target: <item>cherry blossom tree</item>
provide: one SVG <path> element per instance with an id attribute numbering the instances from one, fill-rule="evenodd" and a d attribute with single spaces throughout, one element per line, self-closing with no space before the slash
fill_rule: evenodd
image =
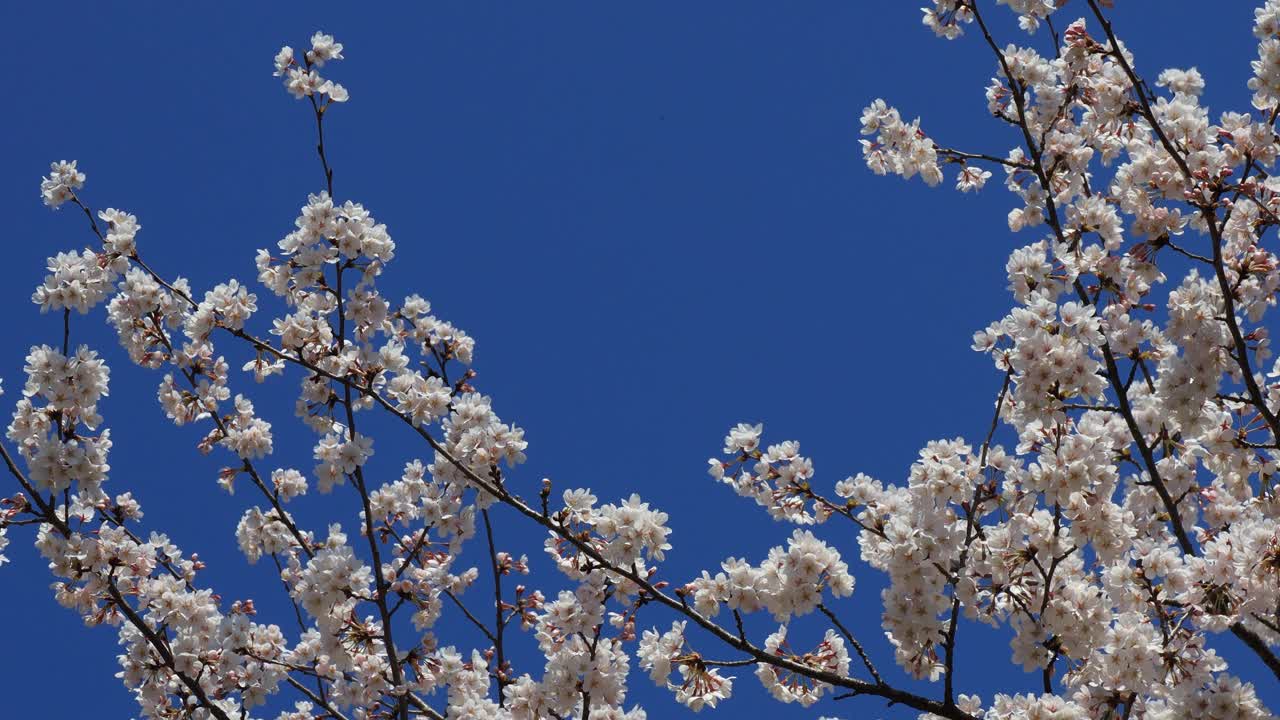
<path id="1" fill-rule="evenodd" d="M 759 423 L 731 428 L 709 474 L 792 528 L 765 557 L 715 559 L 694 579 L 664 574 L 668 516 L 636 495 L 602 500 L 589 490 L 521 476 L 525 436 L 473 382 L 474 341 L 415 294 L 396 301 L 379 293 L 378 278 L 396 255 L 390 231 L 361 204 L 340 198 L 326 152 L 325 122 L 350 96 L 326 76 L 345 48 L 321 32 L 302 55 L 285 46 L 275 58 L 275 75 L 311 112 L 322 174 L 288 234 L 256 256 L 259 289 L 233 279 L 204 291 L 146 262 L 134 214 L 91 206 L 84 171 L 73 161 L 55 162 L 40 188 L 46 205 L 84 215 L 93 243 L 54 255 L 32 301 L 62 320 L 61 346 L 33 345 L 1 454 L 17 491 L 0 505 L 0 551 L 12 535 L 29 532 L 55 578 L 54 599 L 90 624 L 117 630 L 121 679 L 148 719 L 646 718 L 644 709 L 627 705 L 628 682 L 656 682 L 692 711 L 729 704 L 736 684 L 759 681 L 777 701 L 842 709 L 877 700 L 949 720 L 1272 718 L 1250 683 L 1241 682 L 1215 648 L 1234 643 L 1280 681 L 1280 485 L 1280 362 L 1273 361 L 1265 319 L 1280 287 L 1280 264 L 1263 239 L 1280 214 L 1280 182 L 1270 175 L 1280 144 L 1280 0 L 1256 10 L 1252 108 L 1209 118 L 1197 69 L 1166 69 L 1149 85 L 1107 18 L 1105 0 L 932 0 L 923 23 L 946 40 L 974 34 L 994 55 L 987 106 L 1012 148 L 968 152 L 939 142 L 880 99 L 862 113 L 863 155 L 870 170 L 939 184 L 950 169 L 960 192 L 979 191 L 998 172 L 1016 199 L 1006 222 L 1029 239 L 1005 264 L 1013 303 L 1007 315 L 975 333 L 973 347 L 995 363 L 990 425 L 969 436 L 929 442 L 900 483 L 858 474 L 826 484 L 793 440 L 766 445 Z M 96 407 L 109 388 L 109 370 L 97 349 L 73 343 L 73 318 L 104 313 L 132 362 L 158 376 L 157 401 L 173 424 L 200 428 L 196 449 L 228 458 L 216 482 L 254 498 L 235 534 L 246 561 L 275 564 L 293 615 L 261 619 L 252 599 L 227 602 L 203 581 L 201 560 L 174 545 L 109 474 L 110 431 Z M 972 621 L 1003 628 L 1011 639 L 1009 661 L 1038 676 L 1042 692 L 980 698 L 954 683 L 956 647 Z M 256 413 L 248 384 L 297 382 L 296 418 L 316 433 L 312 465 L 277 464 L 271 425 Z M 850 563 L 828 541 L 839 533 L 857 535 L 861 562 L 889 578 L 879 606 L 894 658 L 872 658 L 841 618 L 875 605 L 856 594 Z M 394 420 L 410 447 L 399 480 L 380 482 L 363 471 L 376 446 L 360 420 L 374 414 Z M 540 528 L 557 573 L 530 575 L 530 560 L 495 543 L 496 514 Z M 349 511 L 324 528 L 307 527 L 288 510 L 313 492 L 345 494 Z M 1003 4 L 1016 13 L 1029 45 L 1002 45 L 985 20 Z M 434 630 L 444 619 L 475 627 L 476 647 L 441 645 Z M 511 661 L 514 643 L 536 647 L 541 667 Z M 895 686 L 880 669 L 891 661 L 920 682 Z M 254 359 L 233 369 L 221 348 L 249 349 Z M 491 579 L 492 597 L 472 592 L 482 574 Z M 1054 23 L 1069 8 L 1084 17 Z"/>

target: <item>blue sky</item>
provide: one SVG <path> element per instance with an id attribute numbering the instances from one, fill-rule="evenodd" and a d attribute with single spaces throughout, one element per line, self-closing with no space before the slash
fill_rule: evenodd
<path id="1" fill-rule="evenodd" d="M 790 532 L 705 476 L 705 464 L 732 423 L 764 421 L 767 440 L 799 439 L 824 485 L 858 471 L 901 482 L 918 448 L 934 437 L 981 438 L 1000 379 L 987 359 L 969 351 L 970 335 L 1009 307 L 1002 264 L 1010 248 L 1038 239 L 1005 230 L 1008 196 L 996 182 L 977 197 L 871 175 L 860 159 L 856 118 L 867 101 L 883 96 L 945 145 L 1001 154 L 1018 138 L 986 117 L 983 90 L 995 63 L 976 35 L 947 44 L 920 26 L 917 3 L 730 3 L 432 3 L 368 9 L 334 3 L 228 5 L 26 3 L 5 9 L 9 34 L 0 51 L 7 72 L 0 180 L 8 274 L 0 299 L 10 325 L 0 363 L 12 406 L 27 345 L 58 340 L 61 325 L 28 302 L 49 254 L 90 244 L 81 216 L 43 209 L 36 189 L 51 160 L 76 158 L 89 177 L 86 200 L 138 214 L 140 250 L 163 275 L 184 274 L 199 291 L 232 277 L 253 280 L 253 252 L 286 234 L 307 194 L 322 188 L 309 113 L 271 78 L 271 58 L 282 43 L 302 47 L 317 28 L 336 35 L 349 58 L 326 73 L 350 88 L 351 101 L 326 120 L 337 195 L 367 205 L 397 241 L 397 258 L 380 286 L 393 298 L 417 291 L 477 338 L 478 384 L 503 416 L 527 428 L 530 460 L 513 478 L 532 497 L 542 476 L 562 487 L 589 486 L 610 501 L 635 491 L 672 515 L 674 549 L 663 576 L 682 581 L 732 555 L 758 559 Z M 109 491 L 134 490 L 154 527 L 210 563 L 204 579 L 228 599 L 251 596 L 286 623 L 282 593 L 266 566 L 246 566 L 232 533 L 249 495 L 224 496 L 214 481 L 227 456 L 199 456 L 197 430 L 168 426 L 154 398 L 158 375 L 129 366 L 100 314 L 74 319 L 73 338 L 100 347 L 113 364 L 112 395 L 101 407 L 115 439 Z M 81 628 L 76 616 L 53 603 L 46 574 L 26 535 L 15 530 L 0 603 L 8 620 L 0 684 L 16 716 L 78 717 L 90 703 L 99 717 L 132 717 L 135 705 L 116 679 L 114 633 Z M 1214 110 L 1246 108 L 1252 3 L 1196 4 L 1161 2 L 1161 17 L 1198 17 L 1184 27 L 1154 18 L 1154 3 L 1122 3 L 1113 17 L 1148 78 L 1167 65 L 1199 66 Z M 965 692 L 1033 691 L 1040 678 L 1010 667 L 1005 637 L 965 625 L 956 687 Z M 903 682 L 879 627 L 881 578 L 859 564 L 853 535 L 833 524 L 826 533 L 856 567 L 860 588 L 841 610 L 892 679 Z M 275 465 L 311 467 L 311 436 L 290 420 L 293 380 L 253 389 L 242 377 L 234 388 L 258 392 L 277 430 Z M 765 704 L 756 680 L 742 671 L 729 717 L 815 718 L 815 711 Z M 374 466 L 388 478 L 423 450 L 402 432 L 378 436 Z M 864 698 L 814 708 L 841 717 L 914 717 L 914 713 Z M 631 697 L 661 719 L 675 711 L 669 696 L 636 672 Z M 307 498 L 303 518 L 336 513 L 354 530 L 350 494 Z M 498 544 L 513 550 L 541 537 L 513 515 L 498 514 Z M 992 10 L 1001 42 L 1026 42 L 1004 9 Z M 1245 659 L 1237 668 L 1277 707 L 1280 696 Z M 536 548 L 534 585 L 560 585 Z M 440 632 L 476 646 L 482 640 L 456 626 Z M 1073 2 L 1061 13 L 1060 28 L 1086 10 Z M 1220 642 L 1227 658 L 1241 658 L 1232 642 Z M 641 624 L 670 624 L 659 610 Z"/>

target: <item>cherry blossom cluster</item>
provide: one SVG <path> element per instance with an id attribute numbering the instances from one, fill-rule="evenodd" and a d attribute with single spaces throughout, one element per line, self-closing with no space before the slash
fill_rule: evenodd
<path id="1" fill-rule="evenodd" d="M 649 671 L 650 677 L 655 683 L 666 686 L 674 691 L 677 701 L 696 711 L 706 707 L 716 708 L 718 702 L 731 697 L 734 677 L 724 676 L 719 668 L 707 664 L 700 655 L 687 649 L 688 642 L 685 635 L 687 621 L 675 621 L 667 632 L 659 633 L 655 630 L 646 630 L 641 638 L 637 652 L 641 668 Z M 675 668 L 680 672 L 680 682 L 672 682 L 669 678 Z"/>
<path id="2" fill-rule="evenodd" d="M 7 439 L 14 444 L 27 463 L 31 480 L 36 488 L 56 494 L 68 490 L 76 483 L 84 503 L 95 503 L 103 497 L 101 488 L 109 469 L 107 458 L 111 445 L 109 428 L 95 434 L 103 420 L 97 411 L 97 403 L 108 391 L 109 369 L 94 351 L 83 345 L 70 357 L 46 345 L 31 348 L 24 367 L 28 378 L 6 433 Z"/>
<path id="3" fill-rule="evenodd" d="M 343 103 L 349 99 L 349 92 L 341 85 L 321 77 L 317 69 L 324 66 L 326 62 L 343 59 L 343 45 L 335 41 L 332 35 L 316 32 L 311 39 L 311 49 L 305 52 L 301 64 L 296 60 L 294 48 L 286 45 L 282 47 L 275 57 L 275 76 L 282 77 L 286 89 L 296 98 L 300 99 L 317 95 L 325 95 L 329 102 Z"/>
<path id="4" fill-rule="evenodd" d="M 809 482 L 814 472 L 812 461 L 799 454 L 799 444 L 792 440 L 760 450 L 760 437 L 763 430 L 763 424 L 750 425 L 743 423 L 730 430 L 725 440 L 724 454 L 732 458 L 727 461 L 714 458 L 708 460 L 710 474 L 714 478 L 732 486 L 739 495 L 752 498 L 778 520 L 786 520 L 799 524 L 810 524 L 824 520 L 830 513 L 830 507 L 812 493 Z"/>
<path id="5" fill-rule="evenodd" d="M 909 123 L 904 122 L 896 109 L 887 106 L 884 101 L 878 99 L 863 111 L 861 133 L 866 136 L 875 135 L 875 140 L 860 140 L 868 167 L 877 174 L 894 173 L 909 179 L 918 174 L 928 185 L 935 185 L 941 181 L 942 175 L 935 146 L 921 130 L 918 118 Z M 980 188 L 986 176 L 980 176 L 973 185 Z"/>
<path id="6" fill-rule="evenodd" d="M 775 655 L 787 657 L 800 664 L 834 676 L 843 676 L 848 674 L 850 658 L 842 637 L 834 630 L 828 629 L 824 638 L 814 650 L 799 654 L 790 651 L 787 642 L 787 626 L 783 626 L 767 637 L 765 644 L 765 650 Z M 805 707 L 815 703 L 830 689 L 830 685 L 768 664 L 759 664 L 756 669 L 756 675 L 776 699 L 784 703 L 796 702 Z"/>
<path id="7" fill-rule="evenodd" d="M 974 334 L 973 349 L 990 355 L 1004 382 L 994 412 L 1018 440 L 1010 452 L 991 442 L 997 423 L 979 449 L 959 440 L 929 443 L 902 488 L 858 476 L 835 486 L 859 527 L 863 558 L 891 576 L 884 619 L 905 670 L 950 684 L 957 615 L 1012 629 L 1012 661 L 1044 674 L 1046 695 L 999 696 L 984 717 L 1179 717 L 1202 714 L 1269 718 L 1251 686 L 1234 678 L 1210 644 L 1221 632 L 1235 635 L 1273 672 L 1279 673 L 1276 547 L 1280 546 L 1273 476 L 1280 433 L 1275 385 L 1265 315 L 1276 302 L 1276 260 L 1262 236 L 1277 220 L 1268 170 L 1277 157 L 1275 72 L 1280 4 L 1269 2 L 1255 14 L 1260 60 L 1254 64 L 1254 113 L 1222 113 L 1216 124 L 1199 100 L 1206 83 L 1196 68 L 1163 70 L 1152 88 L 1141 81 L 1098 3 L 1088 2 L 1091 17 L 1068 24 L 1050 55 L 994 42 L 977 3 L 939 1 L 926 10 L 925 24 L 949 39 L 976 22 L 996 59 L 996 74 L 987 89 L 988 110 L 1015 128 L 1018 145 L 1004 153 L 962 155 L 1001 168 L 1017 201 L 1007 220 L 1011 231 L 1038 231 L 1036 240 L 1010 254 L 1006 269 L 1015 305 L 1003 319 Z M 911 177 L 920 169 L 864 143 L 871 169 Z M 1034 31 L 1058 3 L 1009 2 L 1027 31 Z M 864 111 L 864 133 L 901 120 L 879 99 Z M 1181 275 L 1162 304 L 1153 295 L 1175 270 Z M 957 155 L 931 145 L 946 160 Z"/>
<path id="8" fill-rule="evenodd" d="M 6 500 L 0 516 L 6 522 L 27 515 L 41 520 L 35 543 L 57 581 L 53 586 L 56 601 L 81 615 L 86 625 L 116 625 L 121 646 L 119 679 L 133 692 L 145 718 L 170 718 L 187 707 L 184 698 L 199 698 L 202 717 L 220 717 L 262 705 L 288 674 L 280 663 L 287 643 L 278 625 L 255 623 L 253 602 L 234 602 L 225 611 L 212 591 L 196 587 L 197 573 L 204 566 L 195 555 L 188 559 L 165 535 L 153 532 L 145 540 L 129 528 L 144 516 L 139 503 L 127 492 L 111 498 L 103 489 L 110 468 L 105 459 L 111 445 L 107 429 L 95 436 L 89 433 L 103 422 L 95 407 L 107 391 L 108 369 L 95 353 L 82 346 L 72 357 L 44 345 L 32 348 L 26 363 L 27 383 L 7 435 L 26 462 L 26 474 L 11 466 L 25 494 Z"/>
<path id="9" fill-rule="evenodd" d="M 556 523 L 570 531 L 575 538 L 586 537 L 586 541 L 575 544 L 567 541 L 563 535 L 554 533 L 547 538 L 544 548 L 565 574 L 578 579 L 591 579 L 593 567 L 602 562 L 614 567 L 643 567 L 646 560 L 660 561 L 671 547 L 667 540 L 670 530 L 665 524 L 668 517 L 666 513 L 653 509 L 636 494 L 619 504 L 596 505 L 597 498 L 585 489 L 563 491 L 564 508 L 556 514 Z"/>
<path id="10" fill-rule="evenodd" d="M 64 161 L 51 162 L 50 169 L 50 174 L 42 179 L 40 190 L 44 203 L 51 208 L 57 208 L 74 197 L 74 191 L 83 187 L 87 175 L 77 169 L 77 161 Z"/>
<path id="11" fill-rule="evenodd" d="M 757 567 L 732 557 L 720 565 L 723 571 L 713 576 L 704 570 L 701 577 L 689 583 L 684 591 L 692 595 L 698 611 L 708 617 L 716 616 L 723 604 L 734 610 L 746 613 L 767 610 L 779 623 L 810 613 L 821 603 L 824 591 L 829 591 L 833 597 L 849 597 L 854 590 L 854 579 L 838 552 L 807 530 L 795 530 L 786 547 L 771 548 L 767 559 Z"/>

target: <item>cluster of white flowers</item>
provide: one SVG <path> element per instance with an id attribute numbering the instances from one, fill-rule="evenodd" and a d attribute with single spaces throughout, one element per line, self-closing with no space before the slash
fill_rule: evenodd
<path id="1" fill-rule="evenodd" d="M 1190 692 L 1184 691 L 1172 698 L 1156 701 L 1146 706 L 1147 716 L 1153 720 L 1173 720 L 1192 717 L 1207 720 L 1269 720 L 1275 717 L 1261 703 L 1252 685 L 1227 676 L 1220 676 L 1204 686 Z"/>
<path id="2" fill-rule="evenodd" d="M 110 268 L 100 265 L 97 253 L 87 249 L 80 253 L 72 252 L 61 252 L 48 260 L 49 273 L 42 284 L 37 287 L 31 300 L 40 306 L 42 311 L 74 309 L 83 315 L 106 298 L 111 292 L 115 275 Z"/>
<path id="3" fill-rule="evenodd" d="M 329 527 L 329 535 L 324 544 L 304 566 L 291 565 L 285 576 L 291 587 L 291 593 L 308 613 L 328 630 L 333 628 L 329 625 L 344 622 L 360 597 L 368 597 L 373 580 L 371 569 L 357 557 L 338 525 Z"/>
<path id="4" fill-rule="evenodd" d="M 635 717 L 621 710 L 626 697 L 626 679 L 630 665 L 629 653 L 625 651 L 620 638 L 601 637 L 598 632 L 604 620 L 607 589 L 597 574 L 592 580 L 580 584 L 575 592 L 562 591 L 556 601 L 546 603 L 535 620 L 535 636 L 545 660 L 543 680 L 536 682 L 526 675 L 516 680 L 505 693 L 514 718 L 535 718 L 582 713 L 583 697 L 590 698 L 590 713 L 593 717 L 598 711 L 607 717 Z"/>
<path id="5" fill-rule="evenodd" d="M 161 286 L 158 281 L 140 268 L 130 268 L 118 286 L 118 291 L 108 304 L 108 316 L 115 328 L 121 343 L 134 363 L 153 369 L 162 366 L 172 358 L 172 347 L 169 343 L 168 333 L 181 324 L 186 305 L 179 297 L 189 297 L 190 289 L 186 281 L 179 279 L 172 284 L 173 292 Z"/>
<path id="6" fill-rule="evenodd" d="M 1037 696 L 1028 694 L 1012 696 L 997 694 L 985 717 L 994 720 L 1089 720 L 1092 716 L 1077 704 L 1052 695 Z"/>
<path id="7" fill-rule="evenodd" d="M 306 478 L 302 473 L 294 469 L 287 469 L 281 468 L 273 471 L 271 475 L 272 486 L 278 497 L 285 502 L 298 496 L 306 494 L 308 486 Z"/>
<path id="8" fill-rule="evenodd" d="M 836 550 L 806 530 L 794 530 L 786 548 L 779 546 L 771 549 L 766 560 L 757 567 L 739 559 L 731 558 L 721 564 L 722 571 L 713 576 L 707 571 L 687 585 L 684 591 L 692 595 L 698 612 L 710 617 L 716 616 L 722 603 L 735 610 L 750 613 L 767 609 L 779 623 L 812 612 L 822 601 L 824 591 L 829 591 L 835 597 L 847 597 L 852 594 L 855 582 L 847 565 Z"/>
<path id="9" fill-rule="evenodd" d="M 875 173 L 881 175 L 892 173 L 908 179 L 918 174 L 931 186 L 941 182 L 942 176 L 934 143 L 920 130 L 918 118 L 910 123 L 904 122 L 896 109 L 887 106 L 883 100 L 877 99 L 863 111 L 861 133 L 866 136 L 875 135 L 875 140 L 860 140 L 867 166 Z M 975 182 L 977 188 L 985 180 L 985 176 Z"/>
<path id="10" fill-rule="evenodd" d="M 796 654 L 788 650 L 787 627 L 783 625 L 766 639 L 765 646 L 766 651 L 834 676 L 846 677 L 849 669 L 849 656 L 842 637 L 834 630 L 828 629 L 823 640 L 816 649 L 802 654 Z M 815 682 L 809 678 L 795 674 L 772 665 L 762 664 L 757 666 L 756 675 L 775 698 L 784 703 L 795 702 L 807 707 L 818 701 L 832 686 L 823 682 Z"/>
<path id="11" fill-rule="evenodd" d="M 97 214 L 106 223 L 108 230 L 103 241 L 103 248 L 109 260 L 118 274 L 127 270 L 127 258 L 136 255 L 136 236 L 141 228 L 136 216 L 121 210 L 110 208 Z"/>
<path id="12" fill-rule="evenodd" d="M 235 414 L 224 420 L 224 432 L 220 443 L 242 458 L 247 459 L 263 458 L 272 452 L 272 436 L 270 423 L 256 416 L 252 402 L 238 394 L 235 399 Z"/>
<path id="13" fill-rule="evenodd" d="M 454 396 L 451 413 L 442 422 L 444 433 L 443 445 L 454 459 L 478 475 L 490 476 L 490 469 L 503 462 L 510 468 L 526 460 L 524 451 L 528 446 L 521 428 L 505 423 L 493 412 L 491 398 L 471 391 Z M 459 465 L 438 454 L 431 468 L 432 472 L 446 481 L 468 483 L 470 479 Z"/>
<path id="14" fill-rule="evenodd" d="M 958 554 L 958 521 L 944 502 L 936 504 L 920 484 L 914 494 L 910 489 L 882 487 L 878 481 L 860 475 L 837 486 L 837 492 L 861 508 L 857 519 L 863 528 L 860 538 L 863 560 L 890 574 L 891 585 L 881 593 L 885 606 L 883 619 L 900 663 L 916 676 L 936 679 L 943 668 L 935 651 L 935 645 L 943 636 L 945 627 L 939 616 L 951 607 L 944 592 L 949 577 L 935 568 L 949 568 Z M 959 448 L 945 448 L 950 457 L 936 458 L 923 456 L 921 465 L 935 464 L 933 468 L 911 473 L 913 478 L 927 482 L 955 476 L 966 478 L 969 456 L 956 453 Z"/>
<path id="15" fill-rule="evenodd" d="M 51 208 L 56 208 L 74 197 L 74 191 L 82 187 L 86 179 L 86 175 L 77 169 L 75 160 L 69 162 L 64 160 L 51 163 L 50 168 L 50 174 L 42 179 L 40 190 L 44 203 Z"/>
<path id="16" fill-rule="evenodd" d="M 1019 26 L 1028 33 L 1033 33 L 1040 27 L 1040 23 L 1056 10 L 1060 4 L 1057 0 L 999 0 L 999 4 L 1007 5 L 1012 10 L 1018 14 Z"/>
<path id="17" fill-rule="evenodd" d="M 597 498 L 587 490 L 565 490 L 563 494 L 564 507 L 556 516 L 559 526 L 571 531 L 573 537 L 578 538 L 609 566 L 627 569 L 644 567 L 646 561 L 661 561 L 671 546 L 666 540 L 671 531 L 666 525 L 668 514 L 652 508 L 634 493 L 621 504 L 596 505 Z M 545 550 L 557 563 L 560 569 L 571 577 L 587 580 L 591 578 L 590 570 L 596 566 L 594 558 L 581 552 L 579 546 L 567 543 L 565 537 L 554 532 L 546 539 Z"/>
<path id="18" fill-rule="evenodd" d="M 636 652 L 642 669 L 648 670 L 651 678 L 656 684 L 664 685 L 673 691 L 678 702 L 696 711 L 706 707 L 716 708 L 717 704 L 731 696 L 734 678 L 722 675 L 719 669 L 706 663 L 698 653 L 687 650 L 687 640 L 685 636 L 686 621 L 675 621 L 667 632 L 661 634 L 655 630 L 648 630 L 644 632 Z M 669 678 L 674 668 L 679 670 L 681 677 L 680 682 L 671 682 Z"/>
<path id="19" fill-rule="evenodd" d="M 1261 110 L 1268 110 L 1275 107 L 1280 98 L 1280 2 L 1269 0 L 1255 11 L 1254 35 L 1259 39 L 1258 52 L 1258 59 L 1252 62 L 1253 75 L 1248 84 L 1249 88 L 1254 91 L 1253 106 Z"/>
<path id="20" fill-rule="evenodd" d="M 364 465 L 373 454 L 373 437 L 358 435 L 348 437 L 329 434 L 318 441 L 314 450 L 314 458 L 320 462 L 315 469 L 321 494 L 329 492 L 335 485 L 342 484 L 346 476 L 351 474 Z"/>
<path id="21" fill-rule="evenodd" d="M 204 342 L 215 328 L 220 326 L 233 330 L 243 329 L 245 323 L 257 308 L 256 302 L 257 297 L 233 279 L 227 283 L 221 284 L 205 294 L 204 300 L 191 312 L 187 313 L 184 323 L 184 330 L 189 339 L 194 343 Z"/>
<path id="22" fill-rule="evenodd" d="M 922 22 L 938 36 L 948 39 L 954 39 L 963 35 L 963 24 L 971 23 L 974 17 L 972 12 L 964 0 L 932 0 L 932 7 L 921 8 L 924 14 Z"/>
<path id="23" fill-rule="evenodd" d="M 107 456 L 111 446 L 110 431 L 104 428 L 98 436 L 91 433 L 103 422 L 97 410 L 97 403 L 108 391 L 109 369 L 94 351 L 82 346 L 69 357 L 48 346 L 31 347 L 24 369 L 28 378 L 6 434 L 27 462 L 32 480 L 39 489 L 60 493 L 78 482 L 81 503 L 92 506 L 103 498 L 101 486 L 109 469 Z"/>
<path id="24" fill-rule="evenodd" d="M 282 77 L 286 88 L 294 97 L 300 99 L 318 94 L 326 95 L 330 102 L 346 102 L 349 98 L 349 94 L 345 87 L 329 80 L 322 78 L 315 68 L 323 67 L 328 61 L 344 59 L 342 53 L 343 45 L 335 41 L 332 35 L 316 32 L 311 39 L 312 48 L 304 53 L 302 65 L 296 61 L 294 49 L 287 45 L 282 47 L 275 57 L 275 76 Z"/>
<path id="25" fill-rule="evenodd" d="M 263 555 L 284 554 L 297 545 L 284 520 L 285 516 L 275 509 L 270 509 L 265 513 L 255 506 L 246 511 L 237 527 L 236 534 L 240 549 L 250 563 L 256 563 Z"/>
<path id="26" fill-rule="evenodd" d="M 417 372 L 400 372 L 388 382 L 387 395 L 396 401 L 398 410 L 412 419 L 415 425 L 431 424 L 448 414 L 452 394 L 439 376 L 424 377 Z"/>
<path id="27" fill-rule="evenodd" d="M 1058 658 L 1069 658 L 1073 669 L 1060 677 L 1071 697 L 998 696 L 985 718 L 1183 717 L 1193 714 L 1267 718 L 1251 688 L 1225 674 L 1226 665 L 1206 644 L 1208 635 L 1229 630 L 1275 666 L 1279 541 L 1273 500 L 1278 386 L 1257 372 L 1272 356 L 1263 316 L 1276 302 L 1276 256 L 1261 247 L 1263 230 L 1277 221 L 1268 171 L 1279 148 L 1272 124 L 1280 97 L 1280 4 L 1270 0 L 1255 14 L 1259 53 L 1250 87 L 1262 116 L 1225 112 L 1216 126 L 1198 100 L 1206 84 L 1196 68 L 1165 70 L 1155 83 L 1168 97 L 1135 82 L 1131 58 L 1111 36 L 1095 41 L 1083 19 L 1068 26 L 1056 60 L 1026 48 L 992 46 L 999 69 L 987 92 L 991 113 L 1022 129 L 1024 144 L 1003 155 L 976 156 L 1000 163 L 1019 205 L 1008 216 L 1012 231 L 1048 225 L 1048 237 L 1011 253 L 1006 269 L 1016 305 L 1004 319 L 975 334 L 973 349 L 989 354 L 1007 380 L 994 411 L 1018 433 L 1012 456 L 988 440 L 978 453 L 961 441 L 929 443 L 903 489 L 887 487 L 862 475 L 837 485 L 835 493 L 856 509 L 864 560 L 889 573 L 885 620 L 902 666 L 919 676 L 949 676 L 955 613 L 1013 628 L 1012 659 L 1053 678 Z M 893 140 L 864 145 L 873 170 L 912 176 L 923 156 L 924 135 L 901 129 Z M 926 10 L 925 24 L 951 39 L 981 11 L 975 4 L 940 1 Z M 1168 298 L 1163 327 L 1150 297 L 1171 257 L 1194 263 Z M 1057 3 L 1009 1 L 1025 29 L 1032 31 Z M 878 100 L 862 116 L 865 135 L 902 121 Z M 1186 250 L 1188 229 L 1211 242 L 1212 251 Z M 1109 185 L 1094 175 L 1093 159 L 1116 166 Z"/>
<path id="28" fill-rule="evenodd" d="M 105 459 L 111 444 L 107 429 L 95 436 L 88 433 L 101 424 L 96 405 L 107 392 L 108 368 L 96 354 L 83 346 L 71 357 L 46 346 L 32 348 L 26 362 L 27 382 L 7 434 L 26 461 L 28 475 L 13 470 L 31 496 L 8 499 L 0 507 L 0 527 L 22 513 L 32 513 L 43 519 L 35 543 L 58 581 L 53 587 L 57 602 L 80 613 L 87 625 L 117 625 L 121 647 L 119 677 L 136 696 L 142 714 L 149 718 L 171 717 L 185 707 L 176 689 L 189 696 L 206 698 L 208 708 L 252 708 L 263 704 L 287 675 L 280 662 L 286 643 L 278 626 L 252 623 L 253 602 L 234 603 L 224 615 L 213 592 L 195 588 L 196 574 L 204 566 L 194 555 L 189 559 L 163 535 L 154 532 L 145 541 L 125 526 L 142 518 L 142 510 L 129 492 L 111 498 L 101 489 L 109 469 Z M 40 491 L 52 491 L 48 500 L 41 499 Z"/>
<path id="29" fill-rule="evenodd" d="M 768 447 L 763 453 L 758 447 L 763 429 L 763 424 L 750 425 L 743 423 L 730 430 L 725 440 L 724 452 L 733 458 L 727 462 L 713 458 L 708 460 L 710 474 L 714 478 L 732 486 L 739 495 L 752 498 L 761 506 L 766 508 L 774 519 L 791 521 L 800 525 L 824 521 L 830 514 L 833 508 L 812 492 L 810 485 L 814 472 L 813 463 L 809 458 L 799 455 L 799 442 L 789 441 Z M 807 504 L 812 501 L 812 513 Z M 755 460 L 749 468 L 747 463 Z"/>

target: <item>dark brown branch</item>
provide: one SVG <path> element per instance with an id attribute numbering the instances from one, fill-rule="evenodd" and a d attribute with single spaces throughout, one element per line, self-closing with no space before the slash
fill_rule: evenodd
<path id="1" fill-rule="evenodd" d="M 853 647 L 876 684 L 883 686 L 884 682 L 874 665 L 869 658 L 863 647 L 850 631 L 845 627 L 834 613 L 821 602 L 817 607 L 836 627 Z"/>
<path id="2" fill-rule="evenodd" d="M 499 563 L 490 516 L 487 509 L 482 509 L 482 514 L 493 575 L 494 589 L 494 599 L 495 627 L 493 640 L 495 649 L 497 669 L 495 675 L 498 681 L 498 703 L 501 708 L 505 705 L 504 688 L 512 682 L 507 676 L 505 668 L 506 664 L 504 641 L 505 622 L 503 614 L 502 585 L 501 579 L 503 571 Z"/>

